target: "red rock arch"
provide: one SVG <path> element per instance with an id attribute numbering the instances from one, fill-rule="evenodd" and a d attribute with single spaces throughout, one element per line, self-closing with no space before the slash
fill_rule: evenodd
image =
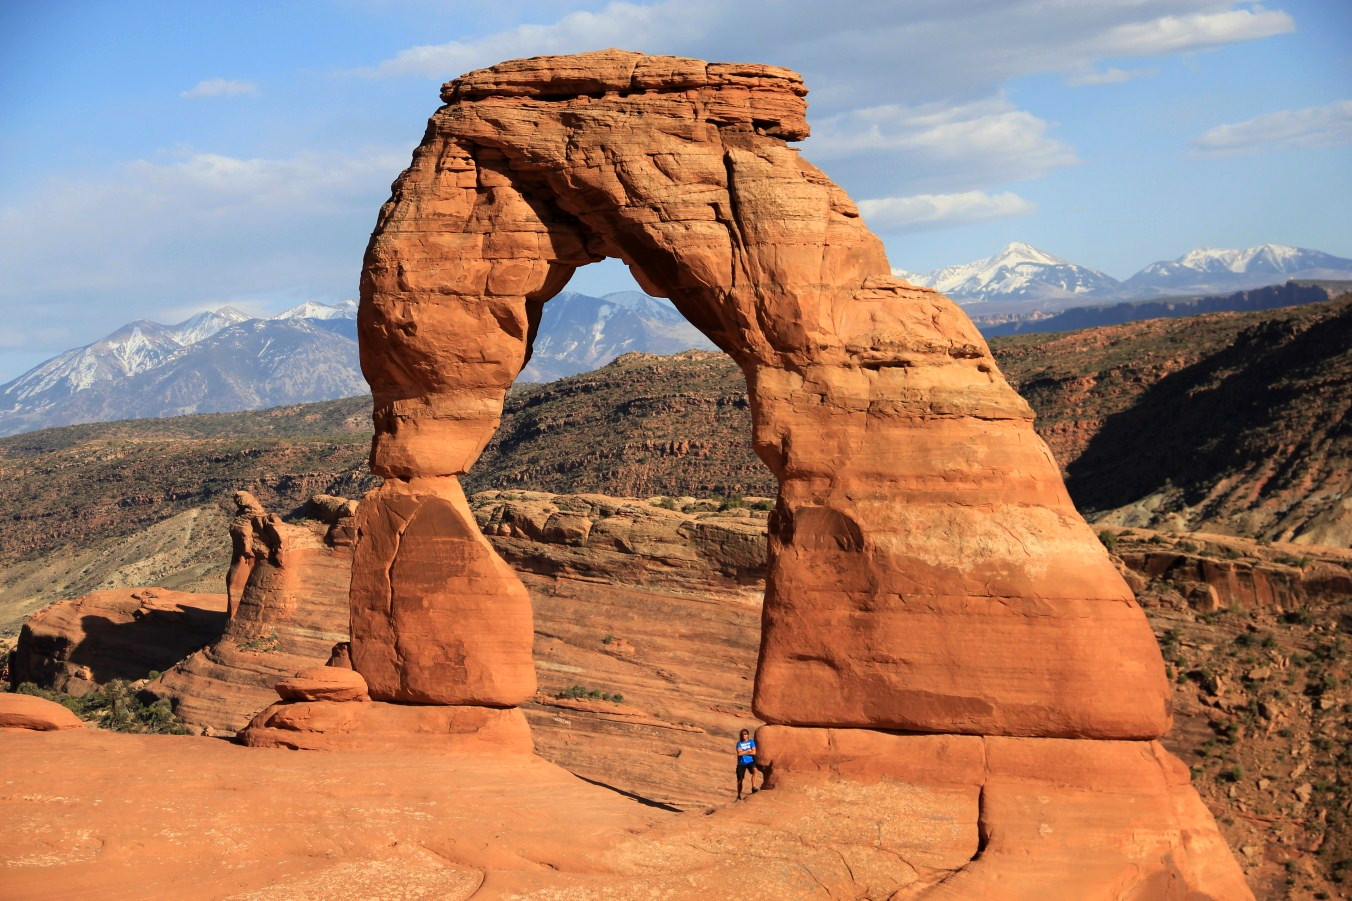
<path id="1" fill-rule="evenodd" d="M 626 261 L 645 290 L 665 297 L 742 366 L 752 401 L 755 449 L 781 483 L 770 525 L 769 573 L 754 708 L 768 723 L 1015 736 L 1153 738 L 1169 728 L 1168 689 L 1158 648 L 1130 591 L 1071 502 L 1026 403 L 1006 384 L 979 333 L 950 300 L 892 277 L 882 248 L 846 194 L 787 144 L 807 136 L 802 79 L 787 69 L 606 52 L 508 62 L 448 83 L 422 142 L 382 211 L 364 262 L 360 319 L 362 366 L 376 399 L 372 469 L 388 481 L 361 505 L 352 590 L 352 659 L 377 700 L 511 708 L 534 692 L 530 606 L 525 590 L 478 532 L 458 484 L 496 429 L 507 389 L 525 364 L 543 303 L 562 288 L 575 268 L 609 255 Z"/>

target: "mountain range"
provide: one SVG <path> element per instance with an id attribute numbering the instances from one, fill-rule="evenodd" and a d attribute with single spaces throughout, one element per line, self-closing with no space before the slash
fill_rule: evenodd
<path id="1" fill-rule="evenodd" d="M 356 338 L 356 300 L 331 305 L 309 301 L 267 319 L 253 318 L 231 307 L 201 313 L 172 326 L 139 319 L 90 344 L 60 354 L 0 387 L 0 436 L 76 423 L 254 409 L 365 394 Z M 986 335 L 1027 330 L 1048 331 L 1210 310 L 1249 309 L 1323 300 L 1330 292 L 1290 297 L 1222 299 L 1200 305 L 1174 303 L 1172 298 L 1229 292 L 1296 278 L 1352 279 L 1352 261 L 1316 251 L 1266 244 L 1244 250 L 1193 250 L 1173 261 L 1153 263 L 1123 282 L 1022 243 L 1012 243 L 990 258 L 922 274 L 893 270 L 916 284 L 930 286 L 963 303 Z M 716 349 L 666 301 L 631 290 L 598 297 L 563 291 L 546 305 L 530 359 L 519 380 L 545 382 L 598 368 L 626 352 L 668 354 L 690 349 Z"/>
<path id="2" fill-rule="evenodd" d="M 253 318 L 230 307 L 199 314 L 173 326 L 139 319 L 86 346 L 68 350 L 0 387 L 0 436 L 67 424 L 255 409 L 365 394 L 368 389 L 360 371 L 356 329 L 357 302 L 351 299 L 332 305 L 309 301 L 267 319 Z M 598 367 L 629 351 L 672 353 L 691 348 L 713 349 L 713 345 L 667 302 L 636 292 L 617 292 L 601 298 L 564 291 L 546 305 L 533 356 L 521 376 L 521 381 L 548 381 Z"/>
<path id="3" fill-rule="evenodd" d="M 334 305 L 306 303 L 267 319 L 252 318 L 230 307 L 202 313 L 173 326 L 139 319 L 88 345 L 64 352 L 0 387 L 0 435 L 66 424 L 260 408 L 358 394 L 367 390 L 357 364 L 356 301 L 347 301 Z"/>
<path id="4" fill-rule="evenodd" d="M 600 298 L 573 292 L 561 292 L 545 305 L 530 361 L 523 370 L 520 379 L 531 382 L 544 382 L 598 368 L 626 352 L 669 354 L 693 348 L 715 350 L 715 346 L 668 302 L 636 291 L 613 292 Z"/>
<path id="5" fill-rule="evenodd" d="M 1352 260 L 1317 251 L 1268 243 L 1240 250 L 1194 249 L 1174 260 L 1152 263 L 1122 282 L 1102 272 L 1068 261 L 1021 242 L 1010 243 L 991 257 L 922 274 L 894 268 L 892 273 L 917 285 L 933 288 L 962 303 L 1009 301 L 1073 302 L 1103 302 L 1222 293 L 1262 287 L 1293 279 L 1352 280 Z"/>

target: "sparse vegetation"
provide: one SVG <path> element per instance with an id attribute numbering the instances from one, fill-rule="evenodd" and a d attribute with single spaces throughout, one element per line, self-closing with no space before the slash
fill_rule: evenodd
<path id="1" fill-rule="evenodd" d="M 609 693 L 597 688 L 589 688 L 580 684 L 574 684 L 568 688 L 555 694 L 555 699 L 582 700 L 602 700 L 617 704 L 624 703 L 624 696 L 619 693 Z"/>
<path id="2" fill-rule="evenodd" d="M 168 700 L 162 699 L 146 704 L 138 698 L 132 684 L 124 680 L 113 680 L 87 694 L 77 697 L 43 689 L 30 682 L 23 683 L 17 687 L 16 692 L 44 698 L 62 704 L 85 721 L 110 731 L 132 733 L 173 734 L 186 734 L 190 731 L 174 713 Z"/>

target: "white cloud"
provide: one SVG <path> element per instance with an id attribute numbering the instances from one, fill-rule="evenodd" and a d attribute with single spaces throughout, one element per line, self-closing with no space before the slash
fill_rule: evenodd
<path id="1" fill-rule="evenodd" d="M 355 294 L 364 246 L 393 177 L 409 163 L 409 149 L 374 148 L 354 153 L 302 153 L 284 158 L 243 159 L 192 151 L 164 160 L 139 160 L 93 177 L 63 177 L 36 184 L 25 195 L 6 198 L 0 209 L 0 270 L 15 275 L 0 281 L 0 314 L 12 332 L 57 351 L 96 338 L 131 318 L 146 317 L 170 321 L 181 309 L 266 303 L 278 307 L 311 298 L 332 302 Z M 64 339 L 40 330 L 60 322 Z"/>
<path id="2" fill-rule="evenodd" d="M 1157 75 L 1158 69 L 1140 69 L 1126 70 L 1114 67 L 1101 72 L 1090 69 L 1080 73 L 1069 76 L 1066 81 L 1072 86 L 1090 86 L 1122 83 L 1136 78 Z"/>
<path id="3" fill-rule="evenodd" d="M 1012 77 L 1048 72 L 1089 73 L 1100 62 L 1198 51 L 1293 31 L 1294 23 L 1286 12 L 1216 0 L 971 0 L 960 4 L 938 0 L 856 0 L 836 13 L 824 15 L 820 0 L 745 0 L 736 4 L 707 0 L 669 0 L 648 4 L 616 0 L 595 11 L 574 11 L 553 22 L 522 25 L 476 38 L 408 48 L 362 72 L 377 76 L 414 75 L 444 80 L 505 59 L 619 47 L 651 53 L 688 55 L 711 60 L 771 62 L 800 70 L 814 88 L 813 103 L 833 113 L 855 106 L 990 96 Z M 1113 73 L 1136 74 L 1119 67 Z"/>
<path id="4" fill-rule="evenodd" d="M 1031 214 L 1037 209 L 1034 203 L 1012 192 L 991 195 L 979 190 L 948 194 L 929 194 L 862 200 L 857 205 L 862 216 L 871 229 L 882 231 L 909 231 L 930 230 L 963 224 Z"/>
<path id="5" fill-rule="evenodd" d="M 680 4 L 669 2 L 648 6 L 625 2 L 611 2 L 598 12 L 582 11 L 573 12 L 550 24 L 525 24 L 473 41 L 456 41 L 408 48 L 362 73 L 375 76 L 418 75 L 446 79 L 507 59 L 538 55 L 565 54 L 618 46 L 631 48 L 657 41 L 694 41 L 706 34 L 705 23 L 718 15 L 719 6 L 700 0 L 687 0 Z"/>
<path id="6" fill-rule="evenodd" d="M 1151 56 L 1200 50 L 1287 33 L 1295 30 L 1295 23 L 1286 12 L 1265 10 L 1260 7 L 1254 7 L 1197 13 L 1188 15 L 1166 15 L 1146 21 L 1122 23 L 1111 28 L 1087 42 L 1085 49 L 1096 56 Z"/>
<path id="7" fill-rule="evenodd" d="M 1217 126 L 1194 138 L 1190 143 L 1194 156 L 1216 156 L 1258 152 L 1266 150 L 1352 145 L 1352 100 L 1344 100 L 1323 106 L 1269 113 L 1236 123 Z"/>
<path id="8" fill-rule="evenodd" d="M 907 165 L 926 173 L 931 180 L 964 179 L 969 185 L 1036 178 L 1054 169 L 1078 162 L 1074 149 L 1048 135 L 1049 123 L 998 98 L 955 106 L 935 104 L 913 107 L 892 105 L 861 109 L 819 121 L 805 148 L 813 158 L 828 159 L 880 153 L 903 154 Z"/>
<path id="9" fill-rule="evenodd" d="M 254 82 L 238 80 L 230 80 L 218 77 L 202 81 L 190 89 L 180 92 L 181 98 L 196 99 L 227 96 L 250 95 L 257 93 L 257 86 Z"/>

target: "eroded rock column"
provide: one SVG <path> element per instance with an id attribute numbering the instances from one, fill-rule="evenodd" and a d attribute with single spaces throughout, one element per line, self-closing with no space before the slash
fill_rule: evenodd
<path id="1" fill-rule="evenodd" d="M 525 363 L 543 298 L 556 292 L 577 264 L 591 260 L 578 237 L 545 202 L 528 198 L 510 182 L 502 154 L 454 142 L 426 142 L 416 151 L 412 165 L 394 185 L 395 200 L 385 205 L 365 259 L 359 320 L 363 369 L 374 393 L 376 430 L 370 466 L 387 481 L 360 504 L 351 593 L 353 667 L 367 679 L 374 700 L 509 708 L 529 698 L 537 687 L 530 653 L 533 639 L 530 603 L 524 587 L 479 532 L 457 479 L 478 457 L 498 425 L 505 393 Z"/>

